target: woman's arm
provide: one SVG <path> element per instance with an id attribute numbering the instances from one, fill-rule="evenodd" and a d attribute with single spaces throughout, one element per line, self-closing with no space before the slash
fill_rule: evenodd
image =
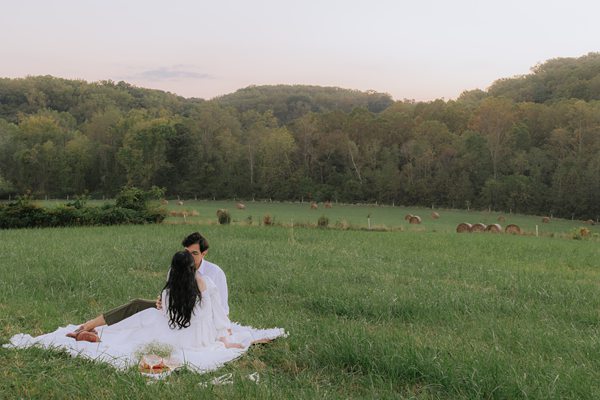
<path id="1" fill-rule="evenodd" d="M 221 297 L 218 289 L 214 282 L 210 281 L 208 289 L 206 293 L 211 299 L 213 320 L 219 336 L 217 340 L 222 341 L 226 348 L 243 348 L 244 346 L 239 343 L 232 343 L 228 341 L 228 337 L 231 335 L 230 331 L 231 323 L 221 303 Z"/>

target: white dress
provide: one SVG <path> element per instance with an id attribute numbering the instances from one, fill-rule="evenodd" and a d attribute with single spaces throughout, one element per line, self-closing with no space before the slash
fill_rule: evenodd
<path id="1" fill-rule="evenodd" d="M 163 290 L 162 297 L 163 308 L 159 310 L 153 308 L 142 311 L 113 325 L 101 327 L 98 332 L 102 342 L 109 343 L 113 346 L 123 346 L 142 345 L 153 342 L 189 349 L 196 349 L 208 347 L 221 348 L 224 344 L 217 339 L 220 337 L 227 337 L 231 324 L 221 305 L 220 298 L 215 284 L 209 277 L 203 277 L 207 288 L 202 293 L 201 301 L 196 303 L 192 313 L 189 326 L 181 329 L 170 327 L 168 312 L 169 296 L 167 292 Z"/>
<path id="2" fill-rule="evenodd" d="M 158 344 L 161 348 L 168 347 L 172 352 L 171 357 L 179 360 L 189 368 L 198 372 L 211 371 L 242 355 L 255 340 L 272 339 L 287 335 L 283 329 L 277 328 L 263 330 L 231 323 L 221 305 L 218 289 L 210 278 L 204 277 L 206 288 L 202 293 L 202 299 L 195 307 L 190 320 L 190 326 L 182 329 L 171 329 L 168 324 L 168 296 L 164 291 L 162 300 L 163 310 L 147 309 L 115 324 L 97 328 L 101 341 L 97 343 L 77 341 L 64 335 L 77 329 L 77 325 L 69 325 L 47 334 L 35 337 L 25 334 L 17 334 L 10 339 L 10 343 L 3 345 L 8 348 L 22 348 L 36 346 L 47 348 L 57 348 L 65 350 L 74 356 L 80 356 L 108 363 L 119 369 L 124 369 L 135 365 L 139 362 L 140 351 L 151 344 Z M 229 342 L 242 344 L 244 348 L 226 348 L 218 337 L 226 337 Z M 229 336 L 227 331 L 230 327 L 233 331 L 233 335 Z"/>

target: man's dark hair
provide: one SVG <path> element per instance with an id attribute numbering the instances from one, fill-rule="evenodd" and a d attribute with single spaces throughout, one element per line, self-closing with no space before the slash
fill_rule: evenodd
<path id="1" fill-rule="evenodd" d="M 209 247 L 208 240 L 204 237 L 198 232 L 194 232 L 186 237 L 182 242 L 183 247 L 188 247 L 194 244 L 199 244 L 200 250 L 202 252 L 206 251 Z"/>

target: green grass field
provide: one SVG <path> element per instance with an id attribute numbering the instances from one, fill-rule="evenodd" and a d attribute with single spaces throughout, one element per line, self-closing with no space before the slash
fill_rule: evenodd
<path id="1" fill-rule="evenodd" d="M 587 225 L 582 221 L 553 218 L 550 223 L 542 223 L 542 217 L 496 212 L 435 209 L 440 215 L 440 219 L 432 219 L 432 209 L 413 207 L 400 207 L 365 205 L 341 205 L 335 204 L 329 210 L 320 203 L 318 209 L 310 209 L 309 203 L 245 202 L 246 210 L 237 210 L 235 201 L 185 201 L 181 207 L 172 199 L 167 206 L 169 211 L 188 211 L 186 218 L 178 217 L 169 217 L 167 223 L 217 223 L 216 210 L 222 208 L 231 212 L 233 224 L 249 224 L 249 217 L 253 225 L 260 225 L 265 214 L 271 215 L 276 223 L 285 225 L 298 224 L 316 224 L 319 217 L 324 215 L 328 218 L 331 227 L 349 225 L 359 228 L 368 228 L 368 217 L 373 228 L 403 229 L 417 231 L 455 232 L 457 225 L 462 222 L 492 224 L 499 223 L 503 228 L 509 224 L 518 224 L 526 234 L 535 234 L 537 225 L 539 235 L 568 236 L 575 230 L 581 227 L 586 227 L 593 233 L 600 233 L 600 225 Z M 420 225 L 410 225 L 404 218 L 407 214 L 418 215 L 423 219 Z M 199 216 L 190 216 L 191 211 L 197 211 Z M 505 222 L 497 221 L 500 216 L 504 216 Z"/>
<path id="2" fill-rule="evenodd" d="M 434 222 L 425 210 L 384 207 L 335 206 L 331 209 L 310 210 L 307 204 L 247 203 L 246 211 L 235 210 L 233 202 L 198 202 L 169 207 L 195 209 L 201 214 L 195 219 L 170 218 L 162 225 L 19 230 L 0 231 L 0 343 L 20 332 L 38 334 L 55 330 L 58 326 L 82 321 L 135 297 L 153 298 L 164 283 L 166 268 L 184 235 L 199 229 L 212 243 L 207 258 L 223 267 L 228 277 L 232 320 L 259 327 L 284 327 L 291 336 L 250 350 L 245 356 L 213 374 L 199 375 L 184 371 L 162 382 L 149 385 L 135 370 L 123 374 L 103 365 L 69 357 L 59 352 L 0 349 L 0 398 L 275 398 L 298 398 L 591 399 L 600 398 L 600 247 L 597 239 L 573 240 L 568 234 L 582 223 L 556 220 L 544 225 L 539 217 L 505 215 L 508 223 L 518 223 L 529 233 L 538 225 L 543 237 L 453 233 L 456 222 L 495 222 L 498 214 L 437 210 L 442 217 Z M 267 211 L 279 222 L 312 223 L 322 214 L 329 216 L 331 225 L 344 218 L 349 224 L 366 226 L 367 213 L 371 215 L 372 224 L 400 228 L 391 232 L 257 226 Z M 229 371 L 234 373 L 234 385 L 201 387 L 197 384 Z M 230 209 L 235 223 L 229 226 L 215 225 L 217 207 Z M 402 219 L 406 213 L 423 214 L 423 224 L 411 227 Z M 243 378 L 256 370 L 262 375 L 259 385 Z M 247 215 L 252 215 L 253 225 L 247 224 Z"/>

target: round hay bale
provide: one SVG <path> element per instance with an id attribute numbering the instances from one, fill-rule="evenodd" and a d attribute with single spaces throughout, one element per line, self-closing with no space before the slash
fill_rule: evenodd
<path id="1" fill-rule="evenodd" d="M 180 200 L 180 201 L 177 202 L 177 205 L 182 206 L 184 205 L 184 202 Z"/>
<path id="2" fill-rule="evenodd" d="M 236 208 L 242 210 L 244 210 L 246 207 L 243 203 L 239 202 L 236 204 Z"/>
<path id="3" fill-rule="evenodd" d="M 470 232 L 484 232 L 486 229 L 486 225 L 481 223 L 475 223 L 477 224 L 473 224 L 470 230 Z"/>
<path id="4" fill-rule="evenodd" d="M 542 218 L 542 222 L 544 223 L 548 223 L 550 222 L 550 218 L 546 216 Z"/>
<path id="5" fill-rule="evenodd" d="M 329 209 L 332 208 L 332 203 L 329 201 L 328 201 L 324 203 L 324 207 Z"/>
<path id="6" fill-rule="evenodd" d="M 440 218 L 440 217 L 439 213 L 435 212 L 432 212 L 431 215 L 432 219 L 436 219 Z"/>
<path id="7" fill-rule="evenodd" d="M 505 233 L 516 234 L 520 234 L 521 232 L 521 230 L 519 226 L 515 224 L 510 224 L 505 227 Z"/>
<path id="8" fill-rule="evenodd" d="M 502 232 L 502 228 L 500 224 L 491 224 L 486 227 L 486 231 L 488 232 L 495 233 L 500 233 Z"/>
<path id="9" fill-rule="evenodd" d="M 406 214 L 404 218 L 407 222 L 408 221 L 414 216 L 411 214 Z"/>
<path id="10" fill-rule="evenodd" d="M 315 202 L 311 202 L 310 207 L 312 209 L 318 209 L 318 204 Z"/>
<path id="11" fill-rule="evenodd" d="M 461 223 L 457 226 L 456 231 L 459 233 L 469 233 L 471 230 L 472 225 L 468 223 Z"/>
<path id="12" fill-rule="evenodd" d="M 584 221 L 585 224 L 594 225 L 595 223 L 595 221 L 591 219 L 587 219 L 589 220 Z"/>
<path id="13" fill-rule="evenodd" d="M 501 215 L 502 216 L 499 216 L 497 220 L 499 221 L 497 222 L 505 222 L 506 218 L 505 217 Z"/>
<path id="14" fill-rule="evenodd" d="M 200 215 L 198 211 L 194 210 L 191 211 L 191 216 L 198 216 Z"/>
<path id="15" fill-rule="evenodd" d="M 169 204 L 168 200 L 164 199 L 161 199 L 160 203 L 162 204 L 160 205 L 167 205 Z"/>
<path id="16" fill-rule="evenodd" d="M 421 223 L 421 219 L 420 217 L 415 215 L 416 216 L 412 216 L 409 220 L 409 223 L 412 224 L 419 224 Z"/>

